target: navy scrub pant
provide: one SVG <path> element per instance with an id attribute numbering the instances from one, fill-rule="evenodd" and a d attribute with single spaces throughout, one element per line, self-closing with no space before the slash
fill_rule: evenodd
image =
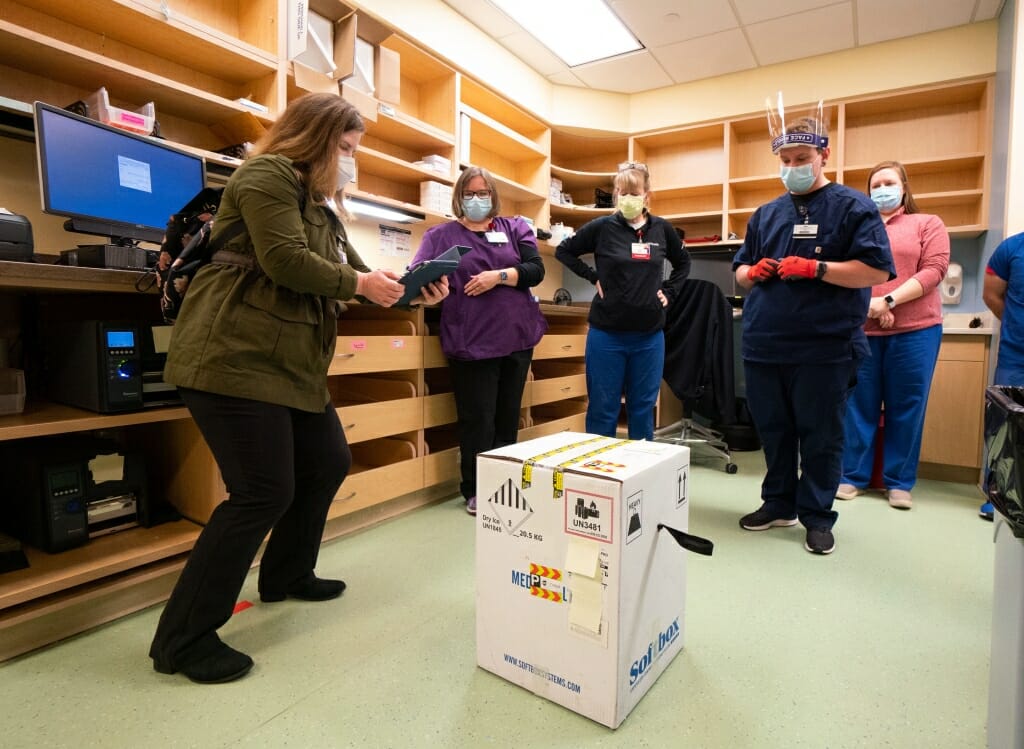
<path id="1" fill-rule="evenodd" d="M 665 340 L 663 331 L 648 333 L 604 331 L 591 327 L 588 333 L 585 354 L 588 401 L 586 417 L 586 432 L 611 437 L 616 435 L 622 397 L 625 396 L 629 439 L 637 440 L 653 440 L 654 410 L 660 390 L 665 358 Z"/>
<path id="2" fill-rule="evenodd" d="M 261 592 L 282 593 L 292 584 L 313 575 L 329 508 L 351 465 L 351 453 L 334 407 L 329 402 L 319 414 L 268 403 L 182 388 L 178 389 L 216 460 L 230 496 L 216 507 L 196 542 L 162 614 L 149 653 L 165 667 L 180 669 L 209 655 L 221 646 L 216 631 L 230 619 L 239 593 L 262 541 L 271 532 L 259 568 L 258 588 Z"/>
<path id="3" fill-rule="evenodd" d="M 858 361 L 826 364 L 768 364 L 745 361 L 747 402 L 764 449 L 767 471 L 762 486 L 762 498 L 767 510 L 777 517 L 798 519 L 807 528 L 832 528 L 838 516 L 832 506 L 841 476 L 844 435 L 844 421 L 848 394 L 855 381 Z"/>
<path id="4" fill-rule="evenodd" d="M 869 487 L 874 461 L 874 442 L 883 402 L 885 418 L 883 458 L 883 480 L 886 489 L 910 490 L 915 486 L 927 402 L 942 335 L 942 325 L 937 325 L 924 329 L 884 336 L 868 336 L 872 356 L 861 361 L 857 376 L 857 384 L 849 399 L 845 427 L 846 434 L 842 482 L 861 488 Z"/>

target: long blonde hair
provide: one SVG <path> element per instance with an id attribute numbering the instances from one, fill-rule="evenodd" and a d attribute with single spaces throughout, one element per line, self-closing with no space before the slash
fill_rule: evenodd
<path id="1" fill-rule="evenodd" d="M 337 167 L 339 151 L 344 136 L 351 131 L 365 132 L 365 125 L 356 108 L 342 97 L 332 93 L 308 93 L 291 102 L 254 149 L 254 154 L 279 154 L 291 159 L 295 168 L 302 174 L 308 192 L 313 201 L 319 203 L 332 196 L 343 186 L 338 184 Z"/>

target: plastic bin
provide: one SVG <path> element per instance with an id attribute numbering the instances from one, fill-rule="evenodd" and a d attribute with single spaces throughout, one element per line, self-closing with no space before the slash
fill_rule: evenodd
<path id="1" fill-rule="evenodd" d="M 985 483 L 986 493 L 997 510 L 1006 520 L 1016 539 L 1024 538 L 1024 465 L 1020 462 L 1024 455 L 1024 387 L 995 385 L 987 388 L 985 414 L 985 442 L 988 468 Z"/>
<path id="2" fill-rule="evenodd" d="M 24 410 L 26 395 L 24 373 L 21 369 L 5 368 L 0 368 L 0 415 L 15 414 L 20 413 Z"/>
<path id="3" fill-rule="evenodd" d="M 108 94 L 104 86 L 84 99 L 89 109 L 89 116 L 96 120 L 109 125 L 133 132 L 148 135 L 152 133 L 156 119 L 154 102 L 149 102 L 139 109 L 134 111 L 120 108 L 110 105 Z"/>
<path id="4" fill-rule="evenodd" d="M 1024 746 L 1024 542 L 1012 534 L 1005 518 L 997 514 L 995 518 L 994 533 L 995 550 L 989 697 L 987 729 L 989 749 L 1019 749 Z"/>

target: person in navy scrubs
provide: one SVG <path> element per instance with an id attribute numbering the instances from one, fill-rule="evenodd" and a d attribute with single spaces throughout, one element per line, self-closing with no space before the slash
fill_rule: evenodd
<path id="1" fill-rule="evenodd" d="M 744 242 L 733 262 L 737 282 L 749 290 L 743 309 L 743 355 L 748 406 L 764 447 L 767 469 L 761 492 L 762 507 L 740 519 L 740 526 L 751 532 L 801 524 L 806 528 L 805 549 L 815 554 L 830 554 L 836 546 L 832 529 L 839 515 L 831 508 L 841 476 L 847 394 L 854 385 L 859 362 L 870 353 L 863 330 L 872 287 L 896 276 L 886 231 L 876 206 L 864 193 L 829 181 L 824 172 L 830 155 L 827 128 L 818 106 L 817 116 L 791 120 L 772 141 L 786 193 L 757 209 L 749 221 Z"/>

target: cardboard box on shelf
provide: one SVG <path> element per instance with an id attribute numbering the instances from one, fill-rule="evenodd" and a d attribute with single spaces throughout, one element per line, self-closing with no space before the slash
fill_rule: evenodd
<path id="1" fill-rule="evenodd" d="M 614 729 L 619 725 L 683 647 L 685 625 L 687 554 L 660 524 L 685 532 L 688 520 L 689 448 L 674 445 L 565 432 L 483 453 L 478 458 L 476 556 L 478 665 L 520 686 Z"/>
<path id="2" fill-rule="evenodd" d="M 400 53 L 379 45 L 374 49 L 374 72 L 377 98 L 381 101 L 400 106 L 401 91 L 400 80 Z"/>

